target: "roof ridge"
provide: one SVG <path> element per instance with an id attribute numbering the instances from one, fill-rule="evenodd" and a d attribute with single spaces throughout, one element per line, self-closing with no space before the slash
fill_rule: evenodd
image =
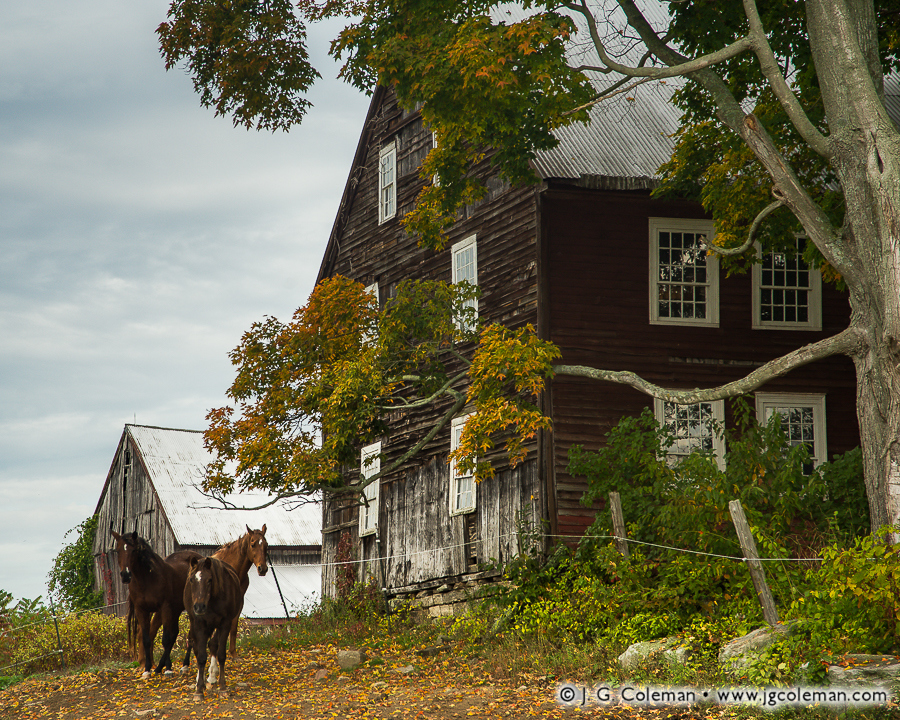
<path id="1" fill-rule="evenodd" d="M 152 429 L 176 432 L 201 433 L 206 432 L 203 430 L 198 430 L 179 428 L 173 428 L 158 426 L 130 423 L 125 423 L 125 427 L 130 427 Z"/>

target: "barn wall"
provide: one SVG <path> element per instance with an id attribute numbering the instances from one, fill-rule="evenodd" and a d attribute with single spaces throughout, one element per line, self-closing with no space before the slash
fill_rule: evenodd
<path id="1" fill-rule="evenodd" d="M 114 540 L 110 528 L 120 533 L 137 531 L 138 535 L 147 540 L 158 554 L 165 557 L 177 549 L 174 536 L 168 526 L 152 487 L 148 473 L 140 459 L 133 442 L 126 431 L 122 437 L 112 462 L 98 507 L 98 527 L 94 545 L 95 569 L 95 580 L 98 590 L 103 590 L 108 605 L 115 605 L 128 599 L 128 588 L 120 580 Z M 125 614 L 125 607 L 118 607 L 116 613 Z"/>
<path id="2" fill-rule="evenodd" d="M 451 244 L 474 234 L 478 237 L 479 315 L 512 327 L 537 322 L 537 285 L 535 188 L 513 188 L 492 178 L 485 199 L 466 208 L 448 234 L 445 249 L 437 251 L 423 249 L 403 231 L 399 219 L 412 208 L 423 183 L 416 170 L 432 145 L 432 136 L 417 114 L 402 111 L 391 93 L 385 93 L 382 105 L 372 113 L 363 134 L 369 142 L 351 179 L 352 193 L 346 198 L 336 225 L 339 235 L 333 238 L 323 265 L 323 276 L 344 275 L 367 285 L 377 282 L 382 304 L 394 295 L 398 283 L 407 278 L 451 280 Z M 446 462 L 451 432 L 447 426 L 420 453 L 382 480 L 380 520 L 382 552 L 380 556 L 374 538 L 357 538 L 357 509 L 351 501 L 329 501 L 324 509 L 323 563 L 323 587 L 333 587 L 335 570 L 332 566 L 341 532 L 349 532 L 362 558 L 405 555 L 404 559 L 391 561 L 385 571 L 388 588 L 464 573 L 472 563 L 463 547 L 435 554 L 434 549 L 446 545 L 465 545 L 467 536 L 484 538 L 491 553 L 479 555 L 477 560 L 509 556 L 508 538 L 499 541 L 496 534 L 507 535 L 507 521 L 497 515 L 521 504 L 502 484 L 513 482 L 516 494 L 527 485 L 527 497 L 541 497 L 536 471 L 537 443 L 530 445 L 528 470 L 509 471 L 498 456 L 497 490 L 479 486 L 477 519 L 449 518 L 449 470 Z M 426 434 L 438 413 L 446 412 L 449 402 L 434 410 L 398 411 L 390 418 L 391 438 L 383 442 L 383 468 Z M 398 217 L 379 226 L 377 206 L 379 148 L 392 141 L 397 142 L 398 174 Z M 348 467 L 345 474 L 352 480 L 358 476 L 358 467 Z M 535 512 L 546 513 L 542 500 L 536 504 Z M 472 345 L 457 348 L 464 353 L 471 353 Z"/>
<path id="3" fill-rule="evenodd" d="M 744 377 L 751 369 L 801 346 L 835 334 L 847 326 L 850 308 L 845 295 L 823 286 L 823 331 L 752 330 L 750 274 L 727 277 L 720 271 L 720 321 L 718 329 L 649 325 L 648 222 L 649 217 L 704 217 L 700 208 L 694 204 L 657 201 L 640 192 L 598 193 L 553 189 L 542 196 L 542 236 L 549 336 L 563 350 L 562 362 L 613 370 L 631 370 L 653 383 L 670 388 L 711 387 Z M 576 443 L 595 450 L 603 444 L 603 436 L 625 415 L 636 415 L 651 404 L 647 396 L 635 390 L 609 383 L 559 376 L 552 381 L 553 447 L 560 534 L 580 535 L 593 520 L 594 510 L 579 505 L 585 481 L 565 474 L 569 448 Z M 855 409 L 855 375 L 851 360 L 840 355 L 805 366 L 765 385 L 760 391 L 826 392 L 828 454 L 842 453 L 860 444 Z M 726 409 L 726 426 L 733 420 Z"/>

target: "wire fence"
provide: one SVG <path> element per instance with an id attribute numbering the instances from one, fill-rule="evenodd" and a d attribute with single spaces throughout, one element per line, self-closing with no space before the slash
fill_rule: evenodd
<path id="1" fill-rule="evenodd" d="M 19 615 L 14 610 L 5 616 L 0 627 L 0 658 L 13 661 L 0 666 L 0 675 L 12 669 L 35 664 L 42 660 L 55 657 L 59 658 L 59 667 L 66 668 L 66 660 L 63 639 L 59 626 L 70 619 L 89 613 L 102 612 L 109 613 L 118 607 L 126 605 L 127 602 L 105 605 L 78 611 L 62 612 L 51 602 L 49 607 L 42 607 L 34 609 L 26 609 Z M 23 655 L 23 648 L 27 647 L 26 641 L 40 635 L 37 629 L 53 625 L 50 644 L 55 648 L 36 654 Z M 26 622 L 16 622 L 22 618 L 26 618 Z"/>
<path id="2" fill-rule="evenodd" d="M 37 655 L 19 659 L 0 667 L 0 674 L 12 668 L 16 668 L 53 657 L 59 657 L 61 666 L 65 667 L 65 654 L 59 628 L 60 623 L 71 617 L 99 611 L 109 614 L 126 605 L 126 601 L 79 611 L 60 613 L 53 605 L 34 612 L 39 618 L 19 624 L 8 622 L 0 626 L 0 658 L 14 656 L 16 643 L 19 634 L 39 626 L 54 625 L 56 644 L 55 649 Z M 536 533 L 529 536 L 533 539 L 565 541 L 597 540 L 645 546 L 664 551 L 745 563 L 783 562 L 820 562 L 823 558 L 779 557 L 752 557 L 720 554 L 669 545 L 639 541 L 619 534 L 605 535 L 576 535 Z M 457 543 L 449 545 L 381 556 L 310 564 L 305 567 L 323 569 L 331 567 L 403 561 L 427 554 L 441 553 L 466 547 L 467 543 Z M 501 540 L 523 537 L 521 532 L 502 534 L 496 539 Z M 279 597 L 287 615 L 287 607 L 280 583 L 276 581 Z"/>

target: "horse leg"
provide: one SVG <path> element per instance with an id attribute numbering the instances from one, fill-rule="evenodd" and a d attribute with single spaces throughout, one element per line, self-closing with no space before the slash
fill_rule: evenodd
<path id="1" fill-rule="evenodd" d="M 165 669 L 165 674 L 172 675 L 172 670 L 171 653 L 179 632 L 178 619 L 173 617 L 174 614 L 169 607 L 164 607 L 160 614 L 163 614 L 162 623 L 163 628 L 162 643 L 163 648 L 159 663 L 154 671 L 158 674 Z"/>
<path id="2" fill-rule="evenodd" d="M 193 644 L 192 637 L 189 631 L 185 640 L 186 650 L 180 672 L 182 674 L 188 673 L 190 662 L 190 657 L 192 649 Z"/>
<path id="3" fill-rule="evenodd" d="M 219 637 L 221 633 L 221 628 L 217 628 L 209 640 L 208 649 L 210 658 L 210 662 L 207 680 L 207 684 L 214 685 L 218 681 L 220 668 L 218 658 Z"/>
<path id="4" fill-rule="evenodd" d="M 198 666 L 198 671 L 195 692 L 193 698 L 196 701 L 202 701 L 204 696 L 205 682 L 204 673 L 207 657 L 207 648 L 203 631 L 198 629 L 196 633 L 192 632 L 192 643 Z"/>
<path id="5" fill-rule="evenodd" d="M 239 617 L 235 617 L 231 625 L 229 636 L 230 636 L 230 654 L 232 658 L 236 658 L 236 639 L 238 631 Z"/>
<path id="6" fill-rule="evenodd" d="M 218 640 L 218 662 L 219 666 L 218 683 L 217 687 L 219 696 L 223 698 L 228 698 L 228 694 L 226 686 L 225 666 L 227 657 L 228 641 L 227 626 L 222 628 L 220 633 L 221 637 Z"/>
<path id="7" fill-rule="evenodd" d="M 151 633 L 151 616 L 150 612 L 143 608 L 138 608 L 137 611 L 138 622 L 141 630 L 141 646 L 143 650 L 143 663 L 144 671 L 142 674 L 142 679 L 148 679 L 151 675 L 153 656 L 153 636 Z"/>

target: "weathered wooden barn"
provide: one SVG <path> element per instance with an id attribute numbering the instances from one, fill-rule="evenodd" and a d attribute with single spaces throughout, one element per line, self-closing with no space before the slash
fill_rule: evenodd
<path id="1" fill-rule="evenodd" d="M 846 295 L 822 284 L 820 276 L 791 255 L 767 254 L 752 274 L 726 277 L 700 247 L 701 237 L 715 238 L 711 221 L 698 203 L 653 199 L 658 168 L 670 157 L 679 113 L 670 103 L 671 86 L 642 87 L 634 102 L 596 106 L 591 124 L 559 130 L 559 147 L 539 154 L 533 166 L 541 181 L 530 187 L 512 187 L 489 175 L 487 197 L 464 212 L 451 229 L 444 251 L 423 250 L 403 230 L 399 220 L 410 210 L 424 182 L 417 172 L 434 139 L 417 112 L 402 109 L 389 89 L 375 90 L 318 278 L 344 275 L 372 288 L 383 304 L 391 298 L 395 285 L 406 278 L 468 279 L 480 286 L 479 316 L 514 328 L 530 323 L 562 349 L 562 363 L 636 372 L 649 381 L 673 389 L 716 386 L 742 377 L 754 368 L 800 346 L 835 334 L 847 326 L 850 310 Z M 456 476 L 447 461 L 458 425 L 446 428 L 423 451 L 372 488 L 368 512 L 342 500 L 325 502 L 323 525 L 323 592 L 333 592 L 335 572 L 331 566 L 340 536 L 349 532 L 362 562 L 360 576 L 373 575 L 392 597 L 416 597 L 435 614 L 485 576 L 477 571 L 492 561 L 506 562 L 520 550 L 523 528 L 545 526 L 545 538 L 578 538 L 593 521 L 595 510 L 580 505 L 585 482 L 566 473 L 569 448 L 576 443 L 595 450 L 620 418 L 649 408 L 678 435 L 675 453 L 700 444 L 722 453 L 710 421 L 733 422 L 725 402 L 680 406 L 655 401 L 628 387 L 557 375 L 540 400 L 553 421 L 553 430 L 537 437 L 524 464 L 498 467 L 495 478 L 473 487 L 470 478 Z M 859 445 L 854 368 L 849 358 L 838 356 L 807 365 L 765 385 L 755 393 L 759 417 L 781 412 L 794 440 L 809 445 L 817 463 Z M 361 450 L 361 456 L 379 454 L 382 465 L 401 455 L 444 410 L 395 414 L 389 438 Z M 349 477 L 374 467 L 350 469 Z"/>
<path id="2" fill-rule="evenodd" d="M 124 428 L 95 511 L 99 518 L 93 551 L 97 589 L 103 591 L 106 602 L 119 614 L 124 614 L 128 590 L 120 580 L 112 528 L 120 533 L 135 531 L 149 541 L 159 555 L 165 557 L 175 551 L 188 549 L 210 556 L 222 545 L 243 536 L 248 525 L 257 530 L 265 523 L 271 572 L 261 577 L 251 567 L 249 588 L 245 599 L 244 616 L 255 618 L 283 617 L 318 600 L 321 584 L 321 508 L 319 504 L 310 504 L 291 510 L 282 504 L 254 511 L 228 510 L 202 492 L 201 484 L 205 467 L 212 458 L 203 446 L 202 432 L 128 424 Z M 242 494 L 224 498 L 237 506 L 252 507 L 268 500 L 265 496 Z"/>

